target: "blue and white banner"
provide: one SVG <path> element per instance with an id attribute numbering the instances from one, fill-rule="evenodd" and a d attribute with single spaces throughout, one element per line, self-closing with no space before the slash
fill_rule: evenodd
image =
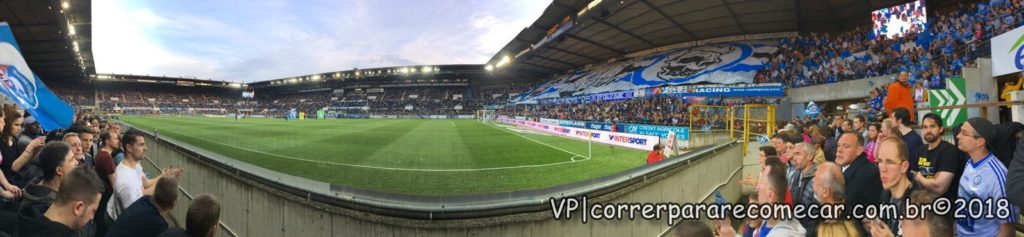
<path id="1" fill-rule="evenodd" d="M 539 100 L 544 104 L 579 104 L 603 101 L 625 100 L 627 99 L 648 97 L 660 95 L 669 95 L 677 97 L 781 97 L 785 96 L 785 90 L 783 85 L 779 83 L 767 83 L 763 84 L 718 85 L 688 85 L 656 87 L 646 88 L 629 91 L 621 91 L 611 92 L 589 95 L 566 97 L 561 97 Z"/>
<path id="2" fill-rule="evenodd" d="M 661 89 L 660 93 L 686 97 L 776 97 L 780 97 L 784 96 L 784 88 L 782 84 L 774 83 L 769 84 L 757 84 L 735 85 L 697 85 L 669 86 Z M 648 92 L 652 89 L 646 89 Z"/>
<path id="3" fill-rule="evenodd" d="M 581 121 L 565 120 L 556 120 L 558 121 L 558 125 L 567 127 L 586 128 L 586 122 Z"/>
<path id="4" fill-rule="evenodd" d="M 813 102 L 808 102 L 807 106 L 806 104 L 805 114 L 811 117 L 812 118 L 817 118 L 817 117 L 820 113 L 821 112 L 819 107 L 812 101 Z"/>
<path id="5" fill-rule="evenodd" d="M 624 130 L 619 132 L 642 135 L 658 136 L 662 138 L 668 138 L 670 132 L 674 132 L 678 141 L 689 141 L 689 127 L 681 127 L 657 125 L 631 124 L 619 124 L 619 128 L 624 128 Z M 592 122 L 569 120 L 539 118 L 539 124 L 556 125 L 564 127 L 580 128 L 596 130 L 611 131 L 611 123 L 601 122 Z M 521 119 L 517 118 L 516 120 L 526 120 L 525 118 Z"/>
<path id="6" fill-rule="evenodd" d="M 603 131 L 555 125 L 550 125 L 533 121 L 512 119 L 505 116 L 499 116 L 496 121 L 501 123 L 510 124 L 545 132 L 559 136 L 568 137 L 583 140 L 601 143 L 650 151 L 655 145 L 660 143 L 660 138 L 656 136 L 632 134 L 616 132 Z"/>
<path id="7" fill-rule="evenodd" d="M 585 124 L 587 124 L 586 128 L 591 129 L 609 131 L 611 130 L 612 125 L 611 123 L 601 122 L 588 122 Z"/>
<path id="8" fill-rule="evenodd" d="M 554 125 L 559 125 L 559 120 L 556 119 L 540 118 L 539 121 L 540 122 L 545 124 Z"/>
<path id="9" fill-rule="evenodd" d="M 513 103 L 528 103 L 539 100 L 559 98 L 564 95 L 578 96 L 598 94 L 616 91 L 634 91 L 638 89 L 688 84 L 699 84 L 703 83 L 722 84 L 753 83 L 757 71 L 764 68 L 769 59 L 778 49 L 776 41 L 751 41 L 745 42 L 721 43 L 691 47 L 642 57 L 631 58 L 597 65 L 559 76 L 550 82 L 540 86 L 529 92 L 519 94 L 511 99 Z"/>
<path id="10" fill-rule="evenodd" d="M 666 126 L 654 125 L 624 124 L 625 129 L 624 132 L 632 134 L 649 135 L 656 136 L 664 138 L 668 138 L 669 132 L 675 132 L 676 138 L 681 141 L 689 141 L 689 127 L 680 127 Z"/>
<path id="11" fill-rule="evenodd" d="M 74 117 L 74 110 L 67 104 L 51 92 L 38 77 L 33 73 L 20 53 L 20 49 L 12 32 L 10 25 L 6 22 L 0 22 L 0 86 L 5 96 L 36 118 L 42 128 L 46 130 L 65 129 L 71 125 Z"/>
<path id="12" fill-rule="evenodd" d="M 543 103 L 549 103 L 562 104 L 566 103 L 575 104 L 605 101 L 625 100 L 629 99 L 634 98 L 635 91 L 616 91 L 582 96 L 564 97 L 545 99 L 542 100 Z"/>

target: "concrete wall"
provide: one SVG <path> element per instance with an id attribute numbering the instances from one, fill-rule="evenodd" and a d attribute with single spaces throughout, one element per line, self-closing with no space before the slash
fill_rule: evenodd
<path id="1" fill-rule="evenodd" d="M 798 106 L 794 104 L 805 104 L 811 101 L 829 101 L 862 98 L 867 97 L 870 90 L 875 87 L 886 85 L 894 80 L 895 75 L 887 75 L 878 77 L 846 81 L 835 83 L 812 86 L 790 89 L 786 89 L 786 94 L 794 105 L 794 111 Z M 802 106 L 799 113 L 802 114 Z"/>
<path id="2" fill-rule="evenodd" d="M 689 146 L 692 149 L 707 146 L 720 144 L 732 140 L 728 132 L 711 132 L 695 131 L 691 131 L 690 135 Z M 735 139 L 741 139 L 739 136 Z"/>
<path id="3" fill-rule="evenodd" d="M 894 75 L 888 75 L 879 77 L 799 88 L 787 89 L 786 93 L 792 107 L 788 110 L 780 109 L 776 111 L 787 111 L 790 115 L 780 119 L 788 120 L 794 116 L 803 116 L 806 103 L 810 101 L 826 101 L 850 99 L 867 97 L 871 88 L 885 85 L 893 81 Z M 975 65 L 964 68 L 962 72 L 966 87 L 967 104 L 975 104 L 998 101 L 998 86 L 992 75 L 992 63 L 990 58 L 978 58 Z M 978 117 L 984 115 L 991 121 L 998 121 L 998 107 L 988 107 L 984 108 L 968 108 L 968 117 Z"/>
<path id="4" fill-rule="evenodd" d="M 185 172 L 180 182 L 181 187 L 191 194 L 211 193 L 222 201 L 222 222 L 239 236 L 598 236 L 657 236 L 668 228 L 666 219 L 658 220 L 637 220 L 593 221 L 583 225 L 575 212 L 572 220 L 554 221 L 550 211 L 477 219 L 437 221 L 403 219 L 364 213 L 308 201 L 303 198 L 272 189 L 206 164 L 204 160 L 184 155 L 165 142 L 147 136 L 148 154 L 149 160 L 161 167 L 172 165 L 184 167 Z M 743 161 L 741 145 L 735 144 L 707 156 L 691 159 L 689 164 L 680 165 L 660 174 L 652 176 L 642 182 L 599 197 L 590 197 L 592 202 L 641 203 L 673 202 L 677 203 L 698 202 L 713 203 L 712 191 L 718 189 L 731 203 L 739 200 L 741 191 L 736 182 L 739 178 Z M 183 196 L 171 215 L 183 223 L 189 200 Z M 145 168 L 148 174 L 158 173 L 155 167 L 147 164 Z M 228 236 L 226 229 L 222 229 L 219 236 Z"/>
<path id="5" fill-rule="evenodd" d="M 990 102 L 997 102 L 999 99 L 998 87 L 995 78 L 992 77 L 992 63 L 990 58 L 980 58 L 976 60 L 976 66 L 963 68 L 963 78 L 965 79 L 966 93 L 964 96 L 967 97 L 967 104 L 976 104 Z M 979 117 L 983 115 L 990 121 L 999 121 L 998 113 L 998 107 L 984 107 L 982 108 L 968 108 L 968 117 Z"/>

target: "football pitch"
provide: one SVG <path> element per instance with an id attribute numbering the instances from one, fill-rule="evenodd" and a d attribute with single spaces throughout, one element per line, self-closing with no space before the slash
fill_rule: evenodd
<path id="1" fill-rule="evenodd" d="M 483 123 L 473 120 L 367 119 L 343 119 L 288 121 L 281 119 L 259 119 L 249 118 L 236 121 L 231 118 L 179 117 L 122 117 L 121 120 L 139 128 L 151 131 L 158 129 L 160 134 L 241 161 L 296 176 L 346 186 L 395 193 L 436 196 L 493 193 L 538 189 L 591 179 L 616 173 L 645 164 L 645 151 L 602 144 L 554 136 L 507 125 Z"/>

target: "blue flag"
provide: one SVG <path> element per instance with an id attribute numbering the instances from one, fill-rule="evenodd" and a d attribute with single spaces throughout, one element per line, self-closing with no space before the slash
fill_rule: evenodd
<path id="1" fill-rule="evenodd" d="M 65 129 L 71 125 L 74 115 L 73 109 L 50 91 L 38 77 L 29 68 L 21 54 L 20 49 L 11 30 L 10 25 L 6 22 L 0 22 L 0 85 L 3 95 L 34 116 L 44 130 Z"/>

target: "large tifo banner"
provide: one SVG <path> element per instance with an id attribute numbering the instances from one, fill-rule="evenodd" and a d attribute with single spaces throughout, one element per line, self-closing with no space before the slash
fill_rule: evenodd
<path id="1" fill-rule="evenodd" d="M 658 136 L 641 135 L 604 131 L 570 127 L 559 126 L 525 120 L 518 120 L 502 116 L 497 119 L 498 122 L 515 125 L 545 132 L 561 136 L 619 146 L 645 150 L 649 151 L 653 149 L 654 145 L 658 144 L 660 140 Z"/>
<path id="2" fill-rule="evenodd" d="M 1016 29 L 995 37 L 991 41 L 992 65 L 992 76 L 998 76 L 1018 72 L 1024 70 L 1024 27 L 1018 27 Z"/>
<path id="3" fill-rule="evenodd" d="M 621 91 L 632 91 L 645 88 L 689 84 L 701 84 L 705 83 L 720 84 L 753 83 L 757 71 L 764 68 L 772 54 L 778 51 L 777 41 L 750 41 L 704 45 L 674 50 L 643 57 L 632 58 L 601 64 L 562 75 L 547 83 L 538 87 L 531 91 L 512 96 L 512 103 L 530 103 L 539 100 L 570 96 L 589 95 Z M 606 95 L 611 100 L 633 95 L 611 93 Z"/>
<path id="4" fill-rule="evenodd" d="M 74 115 L 74 110 L 51 92 L 37 76 L 33 73 L 20 53 L 20 49 L 12 32 L 10 26 L 7 22 L 0 22 L 0 87 L 5 96 L 36 118 L 43 129 L 48 130 L 67 128 L 71 125 Z"/>

